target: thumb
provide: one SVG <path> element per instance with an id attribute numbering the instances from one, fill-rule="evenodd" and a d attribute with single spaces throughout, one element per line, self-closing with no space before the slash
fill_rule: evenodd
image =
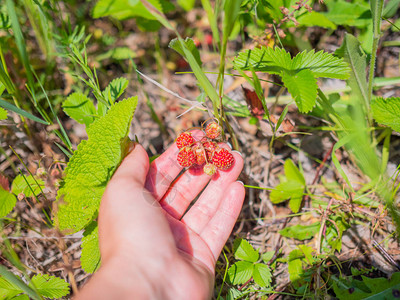
<path id="1" fill-rule="evenodd" d="M 125 157 L 112 178 L 111 181 L 128 180 L 129 183 L 135 182 L 142 186 L 144 185 L 149 168 L 149 158 L 144 148 L 140 144 L 134 143 L 134 149 Z"/>

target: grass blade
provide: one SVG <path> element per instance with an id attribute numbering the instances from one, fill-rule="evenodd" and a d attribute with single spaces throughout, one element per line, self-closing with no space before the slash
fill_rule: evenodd
<path id="1" fill-rule="evenodd" d="M 32 120 L 36 122 L 38 122 L 42 124 L 49 125 L 50 123 L 35 116 L 30 113 L 25 111 L 10 103 L 4 100 L 0 99 L 0 107 L 1 107 L 14 112 L 22 116 Z"/>

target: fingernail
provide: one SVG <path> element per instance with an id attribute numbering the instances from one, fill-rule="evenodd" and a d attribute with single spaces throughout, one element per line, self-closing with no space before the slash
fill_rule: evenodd
<path id="1" fill-rule="evenodd" d="M 244 187 L 244 183 L 241 181 L 235 181 L 243 185 Z"/>
<path id="2" fill-rule="evenodd" d="M 232 150 L 232 152 L 234 152 L 238 154 L 242 157 L 244 156 L 241 154 L 242 153 L 236 150 Z"/>
<path id="3" fill-rule="evenodd" d="M 225 143 L 230 147 L 231 151 L 233 147 L 232 146 L 230 142 L 228 141 Z"/>
<path id="4" fill-rule="evenodd" d="M 131 141 L 129 143 L 128 154 L 132 152 L 136 146 L 137 144 L 137 142 Z"/>

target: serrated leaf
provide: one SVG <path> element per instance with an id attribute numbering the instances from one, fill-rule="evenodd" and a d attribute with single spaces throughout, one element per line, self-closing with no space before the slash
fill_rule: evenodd
<path id="1" fill-rule="evenodd" d="M 293 180 L 288 180 L 290 181 L 286 181 L 282 182 L 276 186 L 274 190 L 271 191 L 270 198 L 271 202 L 276 204 L 280 203 L 293 197 L 298 197 L 303 195 L 304 187 L 303 185 L 298 182 Z"/>
<path id="2" fill-rule="evenodd" d="M 265 287 L 270 285 L 272 278 L 270 267 L 264 264 L 255 264 L 253 274 L 253 278 L 256 283 L 261 287 Z"/>
<path id="3" fill-rule="evenodd" d="M 69 284 L 62 279 L 57 277 L 45 274 L 39 274 L 34 276 L 33 277 L 30 286 L 34 285 L 40 294 L 45 297 L 53 299 L 59 299 L 69 294 Z"/>
<path id="4" fill-rule="evenodd" d="M 302 225 L 300 224 L 288 227 L 286 227 L 278 232 L 285 237 L 289 238 L 293 238 L 299 240 L 305 240 L 313 238 L 317 232 L 318 232 L 320 227 L 320 224 L 321 223 L 317 222 L 310 225 Z"/>
<path id="5" fill-rule="evenodd" d="M 77 92 L 68 96 L 68 98 L 62 103 L 63 110 L 67 115 L 79 123 L 88 126 L 95 120 L 95 116 L 97 115 L 96 110 L 92 101 L 87 97 L 83 94 Z"/>
<path id="6" fill-rule="evenodd" d="M 0 186 L 0 218 L 7 216 L 12 210 L 14 208 L 17 201 L 17 199 L 14 194 L 11 193 L 5 190 Z"/>
<path id="7" fill-rule="evenodd" d="M 7 119 L 7 111 L 4 109 L 0 107 L 0 120 L 4 120 Z"/>
<path id="8" fill-rule="evenodd" d="M 192 54 L 196 61 L 200 67 L 202 66 L 202 62 L 201 60 L 199 51 L 196 46 L 192 38 L 185 38 L 184 42 L 187 48 Z M 171 40 L 169 44 L 169 48 L 173 49 L 186 59 L 186 57 L 181 44 L 177 38 Z"/>
<path id="9" fill-rule="evenodd" d="M 97 222 L 92 222 L 85 230 L 82 240 L 82 245 L 81 264 L 82 268 L 88 273 L 94 273 L 100 266 L 100 254 L 98 236 L 98 229 Z"/>
<path id="10" fill-rule="evenodd" d="M 128 86 L 129 82 L 126 78 L 122 77 L 114 79 L 110 82 L 103 92 L 104 97 L 111 103 L 114 103 L 124 92 Z"/>
<path id="11" fill-rule="evenodd" d="M 123 157 L 126 138 L 129 131 L 131 120 L 137 104 L 137 97 L 131 97 L 120 102 L 112 106 L 107 115 L 93 122 L 88 130 L 88 141 L 82 141 L 70 160 L 65 171 L 65 177 L 63 186 L 59 189 L 57 197 L 58 209 L 55 216 L 55 222 L 60 230 L 69 230 L 76 232 L 82 229 L 92 221 L 96 216 L 103 193 L 107 184 Z"/>
<path id="12" fill-rule="evenodd" d="M 244 260 L 247 261 L 252 262 L 256 262 L 259 258 L 259 253 L 251 246 L 249 242 L 243 239 L 236 239 L 234 242 L 234 254 L 236 259 Z"/>
<path id="13" fill-rule="evenodd" d="M 44 187 L 44 181 L 38 178 L 33 178 L 32 175 L 25 176 L 21 175 L 19 175 L 13 180 L 11 188 L 11 192 L 17 195 L 21 193 L 22 193 L 27 197 L 29 197 L 38 196 L 41 192 Z"/>
<path id="14" fill-rule="evenodd" d="M 264 262 L 267 263 L 272 259 L 275 254 L 275 251 L 270 251 L 263 253 L 261 257 Z"/>
<path id="15" fill-rule="evenodd" d="M 282 72 L 282 80 L 285 86 L 294 99 L 298 107 L 300 112 L 306 113 L 312 110 L 316 102 L 317 92 L 318 86 L 314 77 L 311 71 L 307 69 L 303 70 L 295 74 L 287 72 Z"/>
<path id="16" fill-rule="evenodd" d="M 242 284 L 246 282 L 252 277 L 254 268 L 254 264 L 250 262 L 244 261 L 238 261 L 233 265 L 229 268 L 228 273 L 229 280 L 232 284 L 236 285 L 238 284 Z"/>
<path id="17" fill-rule="evenodd" d="M 310 70 L 314 77 L 322 77 L 342 79 L 347 79 L 349 76 L 349 67 L 343 59 L 336 57 L 329 53 L 322 51 L 315 53 L 314 50 L 308 52 L 304 51 L 298 54 L 295 58 L 291 58 L 290 54 L 283 49 L 277 47 L 273 48 L 262 47 L 249 50 L 245 50 L 239 53 L 234 60 L 234 66 L 243 70 L 249 70 L 251 65 L 255 71 L 260 71 L 280 75 L 283 71 L 287 72 L 292 71 L 295 73 L 306 69 Z"/>
<path id="18" fill-rule="evenodd" d="M 357 38 L 350 34 L 346 33 L 345 37 L 341 46 L 335 52 L 335 54 L 341 57 L 344 57 L 345 61 L 349 64 L 351 71 L 351 75 L 348 81 L 349 84 L 355 94 L 366 102 L 368 101 L 368 93 L 366 77 L 366 56 L 364 52 L 361 47 L 360 43 Z"/>
<path id="19" fill-rule="evenodd" d="M 301 258 L 303 257 L 303 253 L 300 250 L 297 249 L 293 250 L 289 253 L 288 266 L 288 270 L 290 279 L 292 283 L 294 283 L 298 280 L 301 279 L 301 275 L 302 275 L 304 271 L 303 271 Z"/>
<path id="20" fill-rule="evenodd" d="M 379 97 L 373 99 L 371 103 L 371 107 L 374 119 L 379 123 L 391 127 L 394 131 L 400 132 L 400 97 L 396 97 L 386 98 Z"/>

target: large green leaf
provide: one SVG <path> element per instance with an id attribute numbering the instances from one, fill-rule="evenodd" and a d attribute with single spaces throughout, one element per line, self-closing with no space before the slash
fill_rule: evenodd
<path id="1" fill-rule="evenodd" d="M 283 49 L 277 47 L 273 48 L 262 47 L 249 50 L 245 50 L 239 53 L 236 57 L 234 61 L 235 68 L 239 68 L 245 70 L 250 70 L 251 65 L 255 71 L 261 71 L 273 74 L 281 75 L 281 72 L 286 71 L 293 71 L 296 73 L 305 69 L 309 69 L 312 73 L 314 77 L 322 77 L 342 79 L 347 79 L 349 76 L 349 68 L 346 62 L 342 59 L 336 57 L 329 53 L 322 51 L 315 53 L 314 50 L 308 52 L 304 51 L 298 54 L 292 59 L 289 53 Z"/>
<path id="2" fill-rule="evenodd" d="M 237 284 L 242 284 L 246 282 L 252 277 L 254 268 L 254 264 L 250 262 L 244 261 L 238 261 L 228 269 L 228 276 L 231 283 L 236 285 Z"/>
<path id="3" fill-rule="evenodd" d="M 98 231 L 97 222 L 94 221 L 86 228 L 82 239 L 82 245 L 81 264 L 82 268 L 88 273 L 94 273 L 100 266 L 100 256 L 98 236 Z"/>
<path id="4" fill-rule="evenodd" d="M 32 277 L 31 286 L 34 285 L 38 291 L 41 295 L 47 298 L 54 299 L 59 299 L 69 294 L 69 284 L 65 281 L 63 279 L 45 274 L 39 274 Z"/>
<path id="5" fill-rule="evenodd" d="M 369 8 L 367 4 L 361 3 L 352 3 L 344 1 L 328 0 L 326 4 L 328 8 L 328 12 L 324 15 L 334 23 L 338 25 L 353 26 L 363 27 L 368 25 L 371 21 L 371 13 Z"/>
<path id="6" fill-rule="evenodd" d="M 300 112 L 306 113 L 312 110 L 316 102 L 317 90 L 318 86 L 314 77 L 312 73 L 308 68 L 293 74 L 292 72 L 282 72 L 282 80 L 285 86 L 294 99 L 298 107 Z"/>
<path id="7" fill-rule="evenodd" d="M 371 105 L 372 112 L 374 117 L 377 122 L 384 125 L 389 126 L 395 131 L 400 132 L 400 98 L 396 97 L 386 98 L 379 97 L 372 100 Z"/>
<path id="8" fill-rule="evenodd" d="M 15 195 L 5 190 L 0 186 L 0 218 L 7 216 L 11 211 L 14 207 L 16 203 L 17 199 L 16 199 Z"/>
<path id="9" fill-rule="evenodd" d="M 126 138 L 129 131 L 131 120 L 137 104 L 137 97 L 131 97 L 113 105 L 106 115 L 92 123 L 88 131 L 88 140 L 82 141 L 73 155 L 65 171 L 66 175 L 64 181 L 63 186 L 59 189 L 57 197 L 58 209 L 55 216 L 55 222 L 60 230 L 68 230 L 76 232 L 82 229 L 92 221 L 96 217 L 102 195 L 109 180 L 120 163 L 123 157 L 126 144 Z"/>

